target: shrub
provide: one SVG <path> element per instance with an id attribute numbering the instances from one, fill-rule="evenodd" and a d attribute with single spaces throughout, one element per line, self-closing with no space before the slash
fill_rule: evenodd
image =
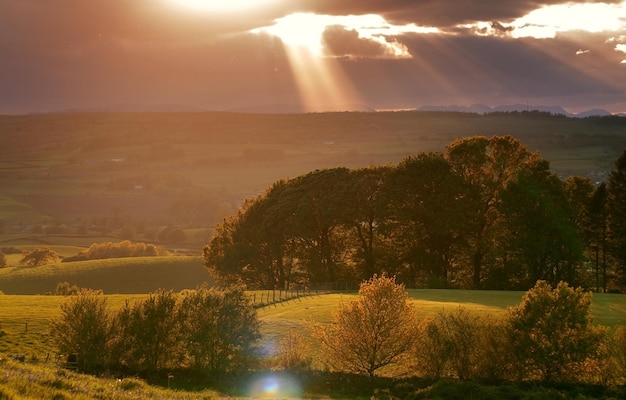
<path id="1" fill-rule="evenodd" d="M 77 354 L 77 368 L 82 371 L 93 372 L 102 370 L 109 364 L 110 344 L 112 329 L 112 319 L 106 303 L 106 299 L 102 294 L 82 289 L 77 295 L 73 296 L 61 305 L 61 316 L 51 321 L 51 338 L 61 352 L 65 354 Z"/>
<path id="2" fill-rule="evenodd" d="M 64 258 L 65 262 L 79 261 L 100 259 L 133 257 L 152 256 L 160 256 L 169 254 L 165 248 L 151 244 L 147 244 L 142 242 L 132 242 L 124 239 L 124 241 L 115 243 L 114 242 L 92 243 L 88 249 L 82 251 L 75 256 Z"/>
<path id="3" fill-rule="evenodd" d="M 72 295 L 76 295 L 80 292 L 80 288 L 76 285 L 71 285 L 69 282 L 65 281 L 63 282 L 59 282 L 56 287 L 55 292 L 56 295 L 67 296 Z"/>
<path id="4" fill-rule="evenodd" d="M 476 377 L 475 370 L 479 361 L 479 339 L 482 332 L 483 321 L 479 316 L 470 313 L 462 307 L 453 312 L 442 311 L 428 322 L 422 335 L 422 340 L 417 349 L 417 355 L 421 362 L 419 364 L 425 369 L 426 375 L 432 378 L 438 378 L 444 376 L 456 377 L 465 380 Z"/>

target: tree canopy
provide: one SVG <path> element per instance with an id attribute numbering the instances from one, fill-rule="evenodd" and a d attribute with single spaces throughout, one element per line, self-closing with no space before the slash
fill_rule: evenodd
<path id="1" fill-rule="evenodd" d="M 354 169 L 338 168 L 316 170 L 292 179 L 278 181 L 259 196 L 247 200 L 238 212 L 216 227 L 216 232 L 204 249 L 206 266 L 220 279 L 230 282 L 241 281 L 252 288 L 283 288 L 360 282 L 378 274 L 391 274 L 408 287 L 452 287 L 527 290 L 540 278 L 554 285 L 562 280 L 574 285 L 593 286 L 592 278 L 588 272 L 593 253 L 590 249 L 598 246 L 601 227 L 591 227 L 590 219 L 596 205 L 592 200 L 597 187 L 583 178 L 562 180 L 550 171 L 549 163 L 510 136 L 476 136 L 455 141 L 448 146 L 445 153 L 423 153 L 407 157 L 397 164 Z M 614 219 L 606 218 L 617 244 L 624 221 L 619 215 L 621 192 L 619 162 L 617 172 L 611 175 L 609 190 Z"/>

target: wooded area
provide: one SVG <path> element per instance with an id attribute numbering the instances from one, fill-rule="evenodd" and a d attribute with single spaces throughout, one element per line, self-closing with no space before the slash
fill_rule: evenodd
<path id="1" fill-rule="evenodd" d="M 624 286 L 626 187 L 626 151 L 617 162 L 607 182 L 595 185 L 588 177 L 571 176 L 563 180 L 550 170 L 549 163 L 511 136 L 476 136 L 452 141 L 443 153 L 429 152 L 407 157 L 397 164 L 354 169 L 342 168 L 321 169 L 287 180 L 279 180 L 258 197 L 249 199 L 239 211 L 216 228 L 216 233 L 204 249 L 206 266 L 225 281 L 242 281 L 252 288 L 283 288 L 314 285 L 323 282 L 359 281 L 381 273 L 392 275 L 408 287 L 444 287 L 528 290 L 540 279 L 556 285 L 560 281 L 597 290 L 621 290 Z"/>

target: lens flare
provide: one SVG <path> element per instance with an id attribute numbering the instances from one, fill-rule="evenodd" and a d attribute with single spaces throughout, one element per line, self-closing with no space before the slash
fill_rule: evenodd
<path id="1" fill-rule="evenodd" d="M 283 374 L 274 374 L 261 377 L 257 379 L 252 383 L 248 392 L 248 395 L 253 398 L 286 398 L 284 397 L 298 398 L 302 396 L 300 385 L 294 377 Z"/>

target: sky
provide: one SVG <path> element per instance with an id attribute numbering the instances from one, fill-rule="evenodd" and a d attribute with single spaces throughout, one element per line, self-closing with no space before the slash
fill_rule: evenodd
<path id="1" fill-rule="evenodd" d="M 573 113 L 599 107 L 615 113 L 626 112 L 626 1 L 492 0 L 0 0 L 0 115 L 76 110 L 141 109 L 239 110 L 284 107 L 307 111 L 347 110 L 366 106 L 378 110 L 411 109 L 427 105 L 469 105 L 478 103 L 493 106 L 511 104 L 558 105 Z"/>

